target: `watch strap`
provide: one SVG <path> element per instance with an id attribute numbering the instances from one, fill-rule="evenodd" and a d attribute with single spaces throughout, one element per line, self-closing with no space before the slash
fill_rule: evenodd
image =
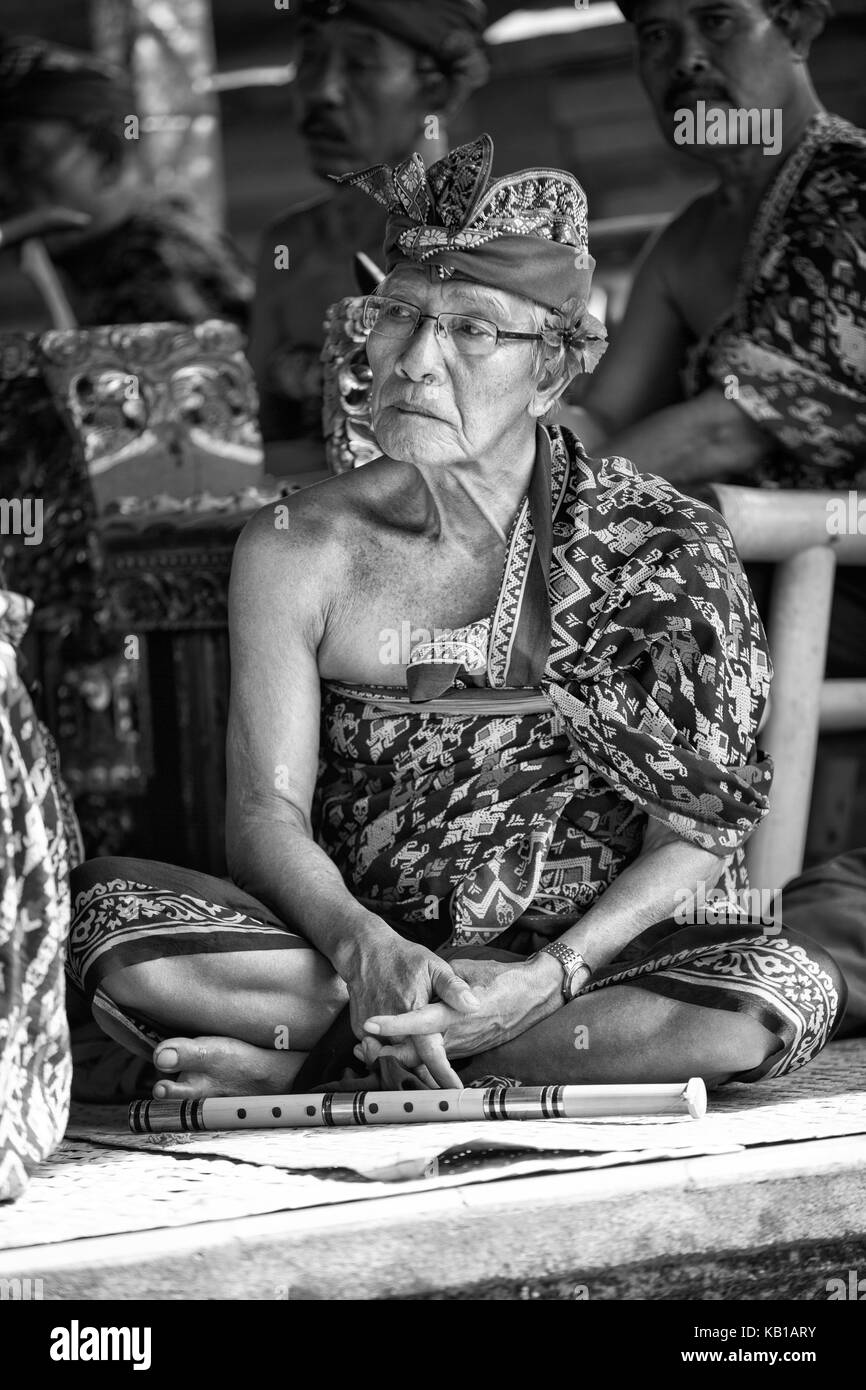
<path id="1" fill-rule="evenodd" d="M 565 943 L 554 941 L 542 948 L 538 954 L 546 953 L 557 959 L 563 969 L 563 980 L 562 993 L 564 1002 L 570 1002 L 579 992 L 579 987 L 575 987 L 575 981 L 581 969 L 586 969 L 591 976 L 591 968 L 583 956 Z"/>

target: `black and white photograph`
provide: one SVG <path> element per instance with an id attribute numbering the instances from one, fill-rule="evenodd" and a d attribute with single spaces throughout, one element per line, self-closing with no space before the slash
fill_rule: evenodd
<path id="1" fill-rule="evenodd" d="M 301 1329 L 290 1308 L 256 1314 L 257 1303 L 570 1302 L 579 1351 L 623 1372 L 717 1363 L 856 1367 L 856 1314 L 826 1307 L 866 1297 L 866 0 L 2 0 L 0 7 L 0 1322 L 32 1371 L 59 1381 L 101 1364 L 175 1379 L 186 1303 L 229 1301 L 234 1334 L 256 1340 L 263 1368 Z M 220 1333 L 200 1327 L 189 1371 L 228 1375 Z"/>

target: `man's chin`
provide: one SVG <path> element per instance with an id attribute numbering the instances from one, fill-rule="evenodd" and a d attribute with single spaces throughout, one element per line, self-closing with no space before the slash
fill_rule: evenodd
<path id="1" fill-rule="evenodd" d="M 445 462 L 450 452 L 447 446 L 446 436 L 450 436 L 450 432 L 445 422 L 426 416 L 401 413 L 392 407 L 373 423 L 375 436 L 384 454 L 395 461 L 414 462 Z"/>
<path id="2" fill-rule="evenodd" d="M 321 142 L 307 140 L 307 149 L 310 165 L 315 174 L 322 178 L 344 174 L 366 166 L 370 161 L 348 144 L 335 141 Z"/>
<path id="3" fill-rule="evenodd" d="M 677 153 L 686 157 L 702 163 L 716 163 L 719 159 L 730 155 L 731 151 L 740 151 L 747 147 L 740 144 L 721 143 L 717 144 L 697 143 L 679 143 L 674 139 L 673 130 L 664 132 L 666 143 Z"/>

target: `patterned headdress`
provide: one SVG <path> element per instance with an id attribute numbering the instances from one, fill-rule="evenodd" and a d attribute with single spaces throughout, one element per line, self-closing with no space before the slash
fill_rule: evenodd
<path id="1" fill-rule="evenodd" d="M 763 0 L 765 8 L 772 18 L 775 18 L 778 12 L 791 7 L 795 9 L 811 8 L 817 10 L 824 20 L 832 14 L 832 0 Z M 618 7 L 629 21 L 633 20 L 641 0 L 616 0 Z"/>
<path id="2" fill-rule="evenodd" d="M 562 311 L 566 305 L 586 306 L 595 262 L 587 250 L 587 199 L 578 181 L 566 171 L 542 168 L 526 170 L 492 181 L 493 140 L 488 134 L 457 148 L 427 169 L 417 153 L 394 168 L 384 165 L 337 177 L 336 181 L 363 189 L 389 210 L 384 249 L 387 272 L 404 263 L 435 266 L 442 278 L 456 274 L 486 285 L 520 294 L 550 309 Z"/>
<path id="3" fill-rule="evenodd" d="M 481 0 L 303 0 L 303 14 L 315 22 L 341 17 L 354 19 L 379 29 L 417 49 L 430 54 L 447 66 L 452 59 L 458 59 L 468 46 L 480 47 L 487 17 L 486 6 Z"/>

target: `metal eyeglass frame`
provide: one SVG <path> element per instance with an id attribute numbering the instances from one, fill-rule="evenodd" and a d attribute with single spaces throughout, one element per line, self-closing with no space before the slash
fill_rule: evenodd
<path id="1" fill-rule="evenodd" d="M 395 341 L 408 340 L 412 338 L 423 320 L 432 320 L 436 325 L 436 333 L 437 341 L 451 341 L 462 355 L 483 357 L 491 354 L 499 345 L 502 340 L 542 340 L 543 334 L 539 332 L 520 332 L 500 329 L 495 323 L 482 317 L 457 311 L 449 311 L 436 315 L 424 313 L 414 305 L 393 296 L 368 295 L 365 300 L 363 313 L 364 325 L 371 333 L 377 331 L 377 325 L 368 326 L 366 322 L 368 305 L 372 302 L 395 303 L 415 313 L 415 320 L 405 335 L 379 331 L 382 337 L 392 337 Z M 482 352 L 465 352 L 443 326 L 440 320 L 458 318 L 486 326 L 496 334 L 496 338 L 489 350 Z"/>

